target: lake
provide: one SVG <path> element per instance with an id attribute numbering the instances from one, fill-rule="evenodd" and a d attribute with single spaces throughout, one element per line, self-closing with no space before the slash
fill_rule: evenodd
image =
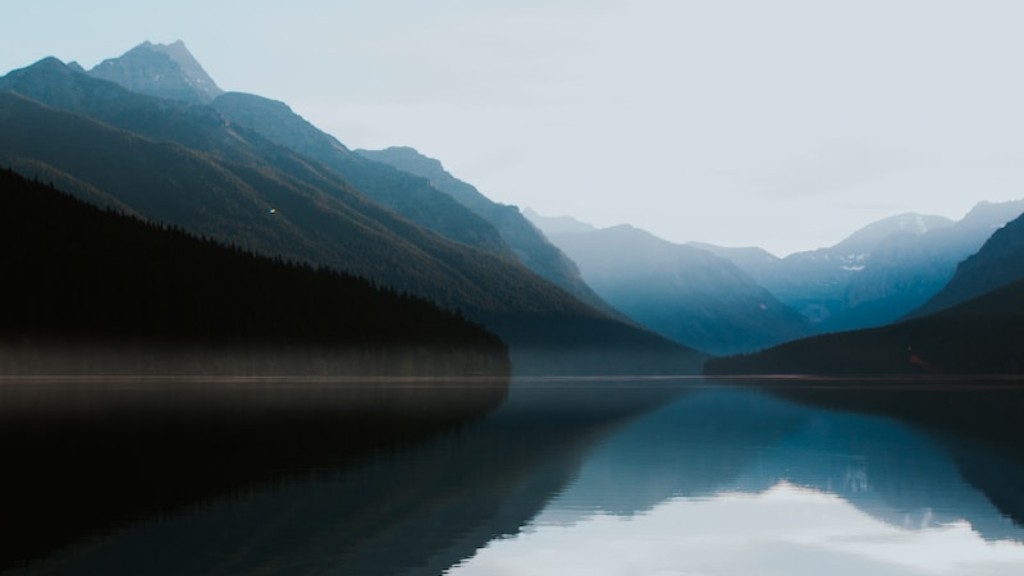
<path id="1" fill-rule="evenodd" d="M 5 542 L 2 567 L 10 574 L 708 575 L 761 574 L 999 575 L 1024 574 L 1024 439 L 1017 416 L 1024 405 L 1024 387 L 1013 381 L 760 381 L 753 384 L 719 380 L 620 378 L 517 378 L 509 382 L 436 379 L 364 382 L 319 380 L 119 381 L 114 380 L 2 382 L 3 509 L 15 534 Z"/>

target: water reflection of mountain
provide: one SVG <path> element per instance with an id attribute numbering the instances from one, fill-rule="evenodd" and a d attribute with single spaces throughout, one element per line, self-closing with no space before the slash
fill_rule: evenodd
<path id="1" fill-rule="evenodd" d="M 963 441 L 959 435 L 937 437 L 888 418 L 813 407 L 749 389 L 699 387 L 684 389 L 607 381 L 580 385 L 564 382 L 512 386 L 502 407 L 481 419 L 415 443 L 408 442 L 357 461 L 340 462 L 320 455 L 296 467 L 278 454 L 272 460 L 293 466 L 246 490 L 235 489 L 172 513 L 139 521 L 112 534 L 80 542 L 23 571 L 32 574 L 284 574 L 435 575 L 469 557 L 494 539 L 517 534 L 543 511 L 542 521 L 572 523 L 599 512 L 625 516 L 645 513 L 668 499 L 684 496 L 709 498 L 727 492 L 763 492 L 782 482 L 836 494 L 875 517 L 904 528 L 964 519 L 987 538 L 1024 538 L 1022 530 L 998 512 L 981 493 L 961 478 Z M 1024 476 L 1002 467 L 1004 450 L 970 452 L 982 468 L 1003 474 L 1007 486 L 1019 485 Z M 281 427 L 262 437 L 286 433 Z"/>
<path id="2" fill-rule="evenodd" d="M 787 385 L 773 388 L 773 394 L 813 406 L 887 416 L 926 432 L 929 437 L 946 451 L 965 480 L 983 492 L 1002 513 L 1010 517 L 1019 525 L 1024 525 L 1024 493 L 1019 489 L 1024 483 L 1024 422 L 1019 416 L 1024 412 L 1024 386 L 1015 380 L 989 379 L 983 378 L 970 380 L 942 380 L 934 382 L 864 382 L 854 386 L 849 382 L 841 386 Z"/>
<path id="3" fill-rule="evenodd" d="M 605 391 L 567 386 L 546 386 L 531 393 L 513 392 L 501 409 L 487 418 L 419 443 L 380 453 L 357 464 L 288 475 L 286 480 L 266 484 L 154 520 L 143 521 L 115 534 L 72 546 L 25 571 L 34 574 L 184 574 L 315 573 L 338 574 L 437 574 L 471 554 L 496 536 L 515 533 L 573 478 L 589 446 L 617 426 L 674 394 L 661 388 L 642 391 L 607 386 Z"/>
<path id="4" fill-rule="evenodd" d="M 949 435 L 938 436 L 883 417 L 809 407 L 750 390 L 726 389 L 700 391 L 683 397 L 640 420 L 603 443 L 589 457 L 577 481 L 548 508 L 547 521 L 572 522 L 598 511 L 619 515 L 632 515 L 645 512 L 673 497 L 708 497 L 727 492 L 764 492 L 782 481 L 838 495 L 867 513 L 899 527 L 917 528 L 965 519 L 987 539 L 1024 539 L 1024 531 L 994 507 L 987 495 L 966 482 L 960 471 L 965 454 L 977 462 L 974 471 L 987 470 L 988 479 L 967 478 L 982 490 L 995 485 L 1024 486 L 1024 470 L 1000 453 Z"/>

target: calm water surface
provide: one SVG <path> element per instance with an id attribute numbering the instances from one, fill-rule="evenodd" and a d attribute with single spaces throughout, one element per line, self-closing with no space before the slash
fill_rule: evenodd
<path id="1" fill-rule="evenodd" d="M 109 407 L 126 405 L 138 413 L 138 390 L 131 401 L 85 401 L 55 409 L 43 399 L 7 401 L 5 441 L 28 429 L 38 451 L 56 445 L 56 454 L 79 454 L 70 468 L 23 456 L 14 473 L 6 473 L 6 504 L 20 501 L 21 519 L 35 535 L 20 542 L 35 554 L 8 554 L 7 572 L 15 574 L 248 574 L 529 575 L 942 574 L 1005 575 L 1024 574 L 1024 467 L 1018 418 L 1024 389 L 1014 383 L 866 384 L 853 390 L 777 381 L 770 391 L 701 380 L 514 380 L 507 392 L 486 386 L 445 387 L 445 401 L 428 403 L 420 382 L 411 400 L 404 392 L 379 396 L 311 382 L 281 390 L 272 385 L 188 396 L 166 410 L 167 399 L 151 392 L 148 416 L 134 420 Z M 112 442 L 125 432 L 143 444 Z M 40 411 L 47 425 L 30 426 Z M 375 428 L 366 413 L 389 426 Z"/>

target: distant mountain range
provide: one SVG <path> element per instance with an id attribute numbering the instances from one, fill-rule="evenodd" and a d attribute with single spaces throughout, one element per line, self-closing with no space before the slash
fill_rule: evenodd
<path id="1" fill-rule="evenodd" d="M 980 250 L 961 264 L 950 283 L 924 307 L 916 311 L 911 319 L 878 328 L 826 335 L 788 343 L 761 353 L 710 360 L 705 370 L 712 374 L 773 374 L 777 373 L 854 374 L 916 374 L 941 373 L 964 374 L 1024 374 L 1024 356 L 1021 352 L 1024 334 L 1024 217 L 1019 217 L 991 236 Z"/>
<path id="2" fill-rule="evenodd" d="M 604 229 L 578 232 L 549 233 L 550 239 L 579 265 L 585 279 L 601 297 L 638 322 L 678 342 L 715 354 L 755 350 L 810 334 L 809 322 L 783 304 L 730 261 L 699 248 L 671 243 L 630 225 Z M 534 216 L 538 226 L 548 230 L 549 221 Z"/>
<path id="3" fill-rule="evenodd" d="M 675 340 L 715 354 L 741 354 L 730 358 L 708 360 L 708 373 L 794 372 L 850 373 L 991 372 L 1020 371 L 1015 347 L 1023 340 L 1019 328 L 1021 306 L 1013 282 L 1024 280 L 1024 263 L 1024 201 L 997 203 L 981 202 L 960 221 L 911 213 L 887 218 L 867 226 L 835 246 L 779 258 L 760 248 L 729 248 L 695 242 L 678 246 L 626 225 L 601 230 L 568 217 L 546 218 L 527 211 L 534 223 L 579 264 L 585 279 L 602 297 L 640 323 Z M 834 333 L 818 338 L 805 338 L 824 331 Z M 905 316 L 919 321 L 899 323 Z M 882 327 L 875 331 L 864 331 L 862 327 Z M 946 309 L 935 317 L 921 318 Z"/>
<path id="4" fill-rule="evenodd" d="M 144 44 L 88 73 L 49 58 L 0 78 L 0 165 L 48 182 L 83 199 L 259 253 L 344 271 L 462 312 L 496 331 L 517 353 L 533 357 L 538 350 L 552 350 L 544 370 L 569 370 L 569 351 L 614 371 L 616 359 L 635 358 L 639 364 L 621 370 L 697 370 L 703 356 L 594 308 L 530 270 L 492 223 L 419 177 L 355 154 L 290 111 L 286 105 L 255 96 L 221 92 L 181 44 L 168 46 Z M 177 74 L 165 75 L 170 65 L 177 64 Z"/>
<path id="5" fill-rule="evenodd" d="M 945 287 L 923 306 L 912 313 L 911 317 L 918 317 L 946 309 L 1018 281 L 1024 279 L 1024 215 L 1014 220 L 995 232 L 976 254 L 974 254 L 959 264 L 953 277 Z"/>
<path id="6" fill-rule="evenodd" d="M 760 353 L 712 359 L 705 366 L 706 374 L 811 374 L 890 375 L 915 374 L 1024 374 L 1024 360 L 1020 345 L 1024 338 L 1024 282 L 1017 281 L 996 291 L 931 315 L 877 328 L 823 335 L 787 343 Z"/>
<path id="7" fill-rule="evenodd" d="M 706 355 L 750 352 L 814 334 L 884 326 L 908 317 L 914 322 L 954 317 L 962 305 L 976 312 L 994 303 L 986 299 L 1024 277 L 1016 265 L 1024 253 L 1015 220 L 1024 210 L 1024 201 L 978 205 L 961 220 L 907 213 L 868 225 L 834 246 L 778 258 L 759 248 L 729 248 L 697 243 L 677 245 L 626 225 L 602 230 L 570 218 L 547 218 L 495 202 L 445 170 L 441 162 L 406 147 L 354 151 L 302 118 L 284 103 L 249 94 L 222 91 L 180 41 L 166 46 L 146 42 L 89 70 L 49 58 L 0 78 L 0 164 L 90 202 L 262 255 L 353 274 L 386 288 L 421 298 L 486 325 L 511 346 L 513 357 L 538 363 L 539 371 L 695 371 Z"/>
<path id="8" fill-rule="evenodd" d="M 897 320 L 922 305 L 943 288 L 952 277 L 958 263 L 978 250 L 995 230 L 1024 212 L 1024 200 L 995 204 L 982 202 L 957 223 L 934 215 L 905 214 L 883 219 L 860 230 L 834 246 L 796 254 L 780 259 L 758 249 L 736 249 L 699 245 L 731 260 L 787 305 L 799 311 L 812 322 L 819 333 L 849 330 L 883 325 Z"/>

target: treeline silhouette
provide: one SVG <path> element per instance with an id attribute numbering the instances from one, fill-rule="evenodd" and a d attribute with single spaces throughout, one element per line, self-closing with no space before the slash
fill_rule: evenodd
<path id="1" fill-rule="evenodd" d="M 1018 281 L 983 296 L 931 315 L 879 328 L 824 335 L 787 343 L 758 353 L 713 359 L 705 363 L 705 373 L 718 375 L 733 374 L 961 374 L 1024 374 L 1024 281 Z"/>
<path id="2" fill-rule="evenodd" d="M 39 182 L 30 181 L 9 170 L 0 170 L 0 239 L 5 247 L 0 253 L 5 311 L 0 318 L 0 338 L 14 344 L 43 340 L 67 342 L 120 341 L 211 346 L 268 345 L 374 348 L 403 347 L 474 350 L 505 358 L 505 345 L 487 330 L 462 318 L 460 313 L 442 310 L 423 300 L 373 285 L 368 281 L 332 270 L 256 256 L 246 251 L 190 236 L 181 230 L 148 223 L 126 215 L 88 205 Z"/>

